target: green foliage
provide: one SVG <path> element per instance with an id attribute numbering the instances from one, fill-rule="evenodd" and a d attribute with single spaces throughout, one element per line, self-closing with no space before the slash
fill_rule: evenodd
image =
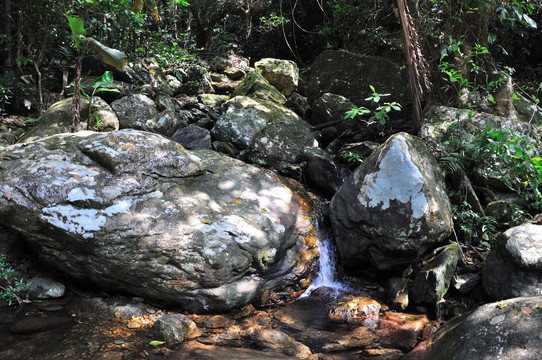
<path id="1" fill-rule="evenodd" d="M 490 123 L 486 126 L 471 139 L 460 139 L 454 136 L 444 144 L 457 148 L 459 152 L 450 154 L 451 157 L 455 157 L 468 168 L 470 163 L 477 162 L 482 159 L 489 160 L 497 165 L 502 164 L 498 169 L 502 180 L 528 202 L 533 210 L 538 211 L 542 210 L 542 159 L 535 139 L 511 129 L 494 129 L 494 124 Z"/>
<path id="2" fill-rule="evenodd" d="M 401 107 L 399 103 L 395 102 L 386 102 L 377 107 L 373 112 L 365 107 L 355 107 L 345 113 L 345 118 L 354 118 L 359 115 L 373 114 L 369 117 L 368 123 L 377 122 L 381 125 L 385 125 L 389 118 L 389 113 L 392 111 L 401 111 Z M 372 85 L 369 86 L 372 92 L 371 96 L 364 99 L 379 105 L 381 98 L 389 96 L 392 94 L 384 94 L 378 93 Z"/>
<path id="3" fill-rule="evenodd" d="M 82 45 L 96 55 L 106 64 L 113 66 L 119 70 L 127 64 L 126 55 L 122 52 L 118 50 L 110 48 L 106 46 L 97 40 L 91 37 L 84 37 L 87 33 L 84 27 L 84 23 L 82 19 L 76 16 L 66 15 L 73 35 L 74 42 L 74 46 L 79 55 L 81 52 L 81 45 Z"/>
<path id="4" fill-rule="evenodd" d="M 535 140 L 527 135 L 520 134 L 513 130 L 493 130 L 493 124 L 489 124 L 484 130 L 477 134 L 478 143 L 485 153 L 496 158 L 498 162 L 502 162 L 512 168 L 514 172 L 510 176 L 502 169 L 503 180 L 519 194 L 529 202 L 532 208 L 538 211 L 542 209 L 542 194 L 540 190 L 542 189 L 542 160 Z"/>
<path id="5" fill-rule="evenodd" d="M 9 305 L 13 305 L 16 301 L 20 306 L 23 302 L 22 298 L 20 297 L 23 292 L 30 286 L 31 282 L 25 282 L 23 278 L 19 279 L 16 277 L 14 268 L 9 265 L 6 261 L 6 257 L 4 254 L 0 254 L 0 299 L 6 300 Z"/>
<path id="6" fill-rule="evenodd" d="M 462 50 L 463 44 L 462 41 L 449 36 L 447 43 L 441 47 L 439 69 L 444 76 L 445 86 L 442 88 L 446 91 L 452 90 L 459 94 L 465 88 L 472 92 L 480 90 L 488 91 L 489 83 L 478 83 L 479 79 L 487 79 L 488 75 L 485 70 L 490 63 L 490 53 L 488 48 L 477 43 L 465 53 Z M 466 64 L 458 68 L 457 64 Z"/>
<path id="7" fill-rule="evenodd" d="M 491 216 L 485 216 L 473 211 L 471 205 L 464 201 L 460 203 L 452 205 L 454 224 L 466 242 L 482 243 L 489 247 L 492 240 L 494 240 L 499 232 L 497 228 L 497 222 L 495 218 Z M 456 194 L 452 193 L 450 197 L 454 198 Z"/>
<path id="8" fill-rule="evenodd" d="M 339 153 L 339 157 L 340 157 L 349 163 L 361 163 L 362 161 L 360 154 L 357 153 L 352 151 L 346 150 L 344 150 Z"/>
<path id="9" fill-rule="evenodd" d="M 114 88 L 109 88 L 109 86 L 113 84 L 114 80 L 113 75 L 111 71 L 107 71 L 99 77 L 94 80 L 92 84 L 92 91 L 89 95 L 84 89 L 84 86 L 81 87 L 81 93 L 86 97 L 89 102 L 89 120 L 92 115 L 93 106 L 92 106 L 95 95 L 102 92 L 112 92 L 119 93 L 120 91 Z M 98 130 L 101 126 L 101 121 L 97 113 L 95 113 L 96 127 Z"/>
<path id="10" fill-rule="evenodd" d="M 277 15 L 276 12 L 271 12 L 268 16 L 264 16 L 260 17 L 259 22 L 258 28 L 259 30 L 264 32 L 272 30 L 277 28 L 289 22 L 290 21 L 283 16 L 281 16 Z"/>
<path id="11" fill-rule="evenodd" d="M 76 16 L 72 16 L 66 15 L 67 18 L 71 29 L 74 41 L 74 46 L 79 52 L 80 50 L 80 41 L 83 36 L 86 35 L 86 31 L 84 27 L 84 23 L 82 19 L 80 17 Z"/>
<path id="12" fill-rule="evenodd" d="M 535 29 L 537 28 L 537 24 L 531 17 L 535 11 L 539 10 L 540 4 L 534 1 L 511 0 L 509 1 L 498 2 L 498 5 L 495 10 L 498 15 L 499 20 L 501 24 L 515 31 L 518 23 L 527 27 Z"/>

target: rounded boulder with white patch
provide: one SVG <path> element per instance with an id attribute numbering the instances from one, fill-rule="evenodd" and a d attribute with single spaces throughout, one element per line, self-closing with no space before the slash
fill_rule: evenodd
<path id="1" fill-rule="evenodd" d="M 51 136 L 31 143 L 13 145 L 0 153 L 0 224 L 15 229 L 36 248 L 42 260 L 78 279 L 88 279 L 105 289 L 124 292 L 193 312 L 225 311 L 252 303 L 259 304 L 294 300 L 308 285 L 319 262 L 311 212 L 312 200 L 304 190 L 277 175 L 210 150 L 188 151 L 178 144 L 159 135 L 135 130 L 122 130 L 109 133 L 84 132 Z"/>
<path id="2" fill-rule="evenodd" d="M 331 216 L 333 232 L 338 248 L 342 265 L 355 272 L 373 268 L 380 270 L 391 270 L 400 269 L 409 264 L 414 263 L 416 257 L 447 238 L 451 234 L 453 227 L 451 206 L 445 190 L 444 179 L 435 158 L 425 144 L 417 138 L 406 133 L 399 133 L 392 136 L 382 145 L 353 172 L 334 196 L 331 203 Z"/>

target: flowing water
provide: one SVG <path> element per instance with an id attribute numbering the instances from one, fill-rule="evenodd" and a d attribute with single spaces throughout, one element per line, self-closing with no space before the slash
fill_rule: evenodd
<path id="1" fill-rule="evenodd" d="M 333 241 L 329 233 L 328 233 L 321 237 L 322 239 L 318 244 L 320 256 L 319 263 L 319 271 L 317 277 L 314 279 L 309 287 L 302 296 L 303 297 L 309 296 L 316 288 L 325 287 L 331 289 L 337 293 L 349 291 L 350 289 L 348 285 L 336 279 L 336 259 Z"/>

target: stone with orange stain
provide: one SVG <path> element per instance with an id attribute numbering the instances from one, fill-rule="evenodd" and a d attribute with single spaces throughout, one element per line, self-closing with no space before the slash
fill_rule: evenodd
<path id="1" fill-rule="evenodd" d="M 410 350 L 416 346 L 422 333 L 422 331 L 429 322 L 428 318 L 424 315 L 415 315 L 403 313 L 386 312 L 380 319 L 379 324 L 376 330 L 376 334 L 379 336 L 381 345 L 396 348 L 403 350 Z"/>
<path id="2" fill-rule="evenodd" d="M 377 301 L 369 297 L 365 296 L 346 295 L 341 298 L 330 306 L 329 316 L 332 320 L 339 321 L 345 321 L 349 323 L 358 323 L 370 326 L 377 323 L 380 315 L 381 304 Z"/>
<path id="3" fill-rule="evenodd" d="M 228 317 L 220 315 L 215 315 L 203 321 L 203 326 L 207 328 L 211 328 L 213 329 L 220 328 L 224 328 L 232 324 L 232 322 Z"/>

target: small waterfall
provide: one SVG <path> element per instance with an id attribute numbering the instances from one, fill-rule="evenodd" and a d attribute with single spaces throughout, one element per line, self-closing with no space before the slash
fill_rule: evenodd
<path id="1" fill-rule="evenodd" d="M 319 271 L 317 277 L 313 280 L 311 284 L 303 294 L 302 297 L 309 296 L 311 292 L 320 287 L 327 287 L 337 292 L 349 290 L 349 287 L 335 278 L 336 272 L 336 262 L 333 244 L 330 234 L 326 234 L 318 243 L 319 253 L 320 253 L 319 266 Z"/>

